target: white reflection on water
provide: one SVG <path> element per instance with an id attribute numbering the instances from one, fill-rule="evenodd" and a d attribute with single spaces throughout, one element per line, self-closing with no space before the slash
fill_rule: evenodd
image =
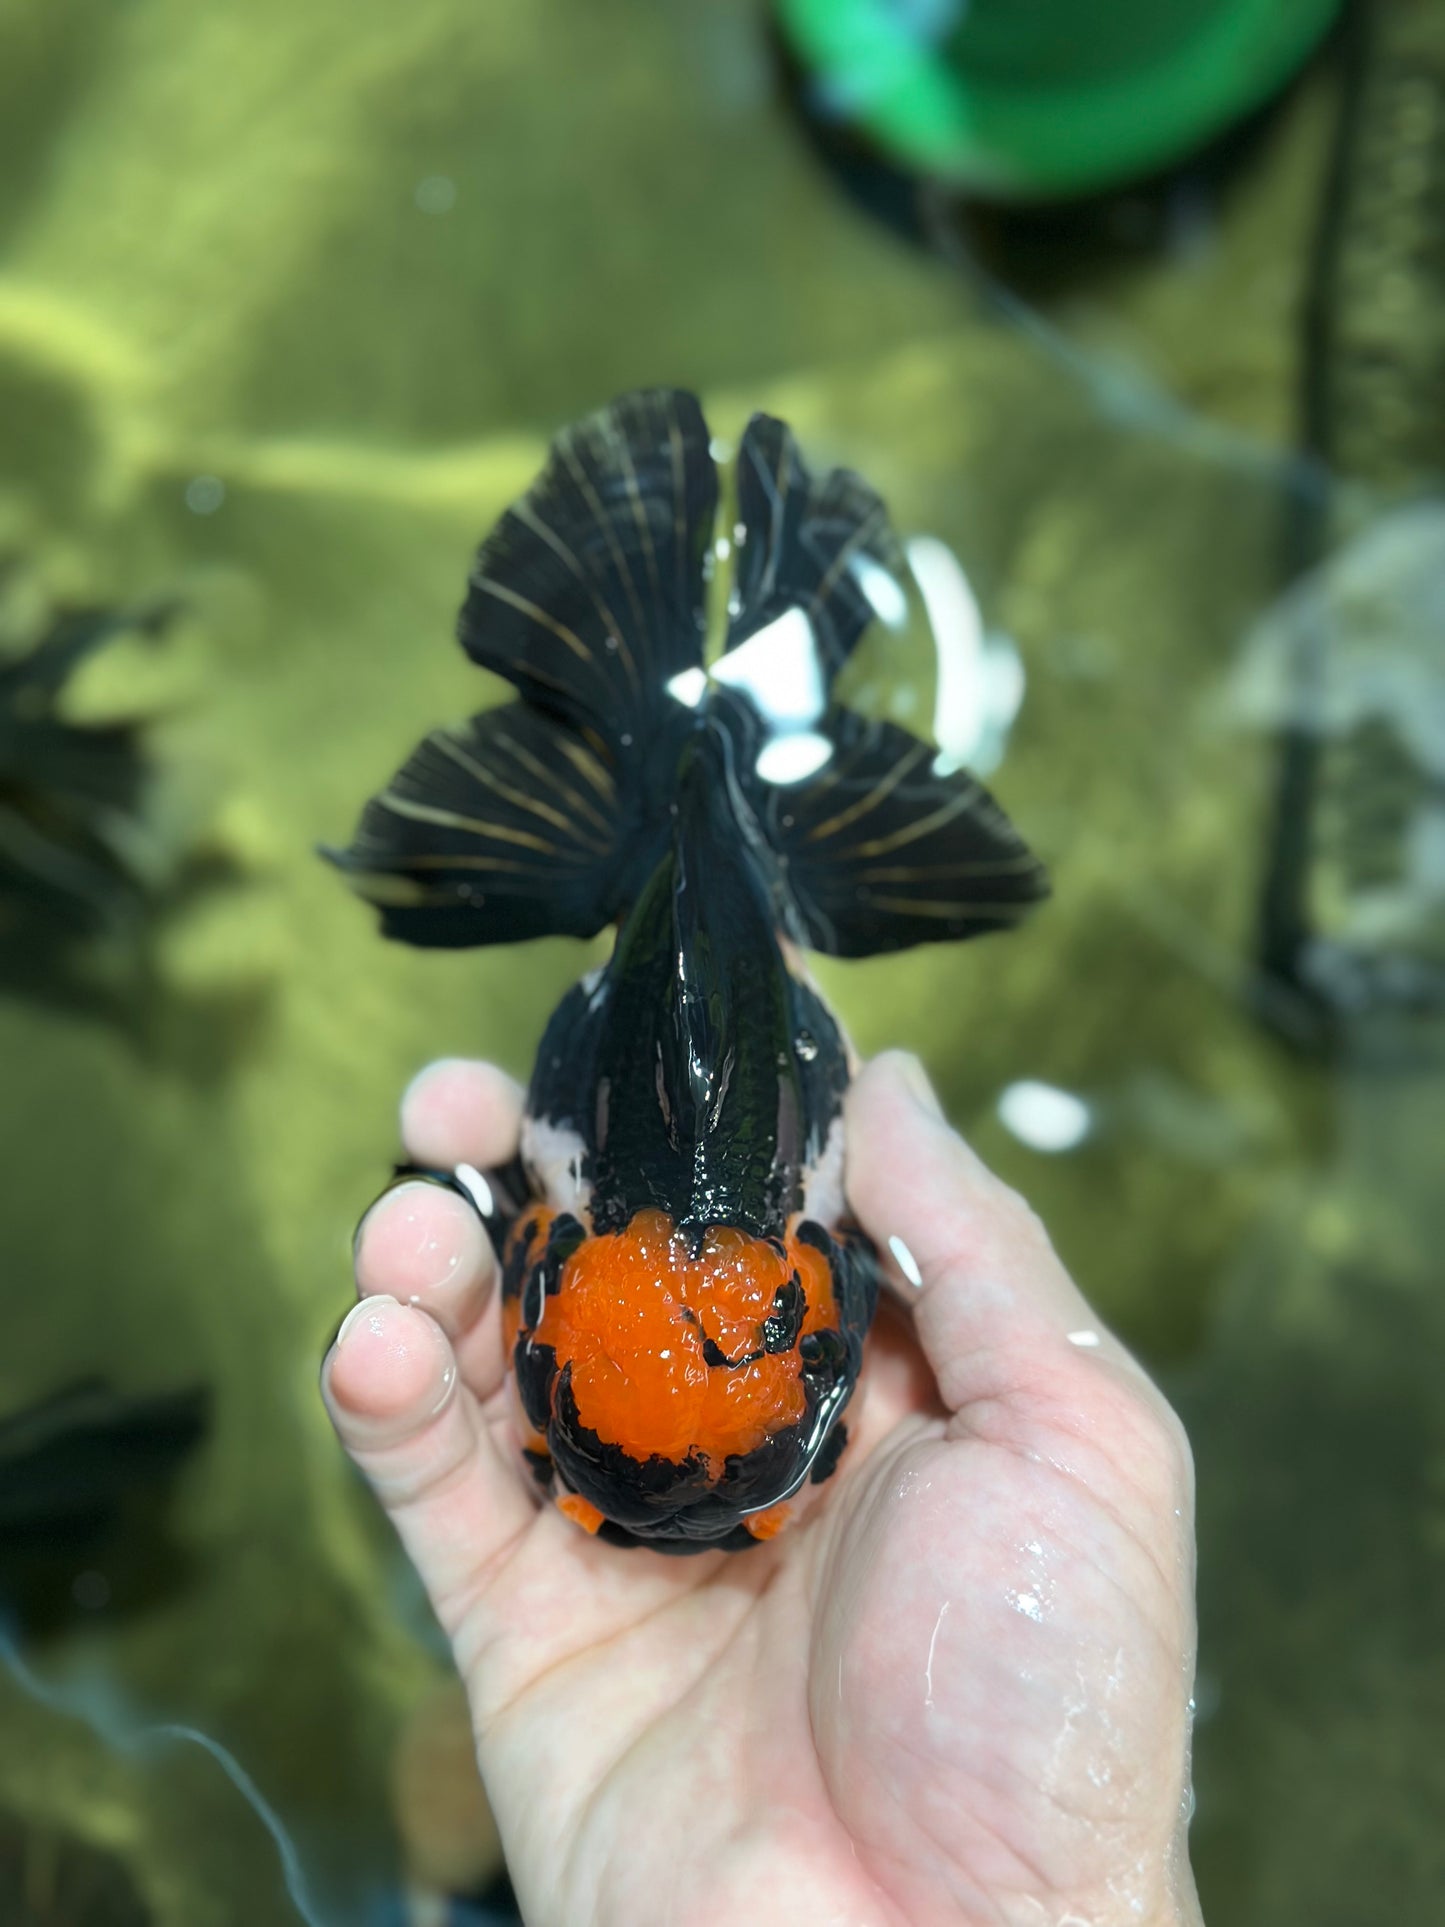
<path id="1" fill-rule="evenodd" d="M 900 631 L 907 625 L 908 607 L 906 591 L 894 575 L 871 556 L 860 552 L 851 559 L 850 569 L 859 587 L 880 620 L 892 631 Z"/>
<path id="2" fill-rule="evenodd" d="M 817 773 L 834 753 L 831 741 L 811 728 L 826 708 L 826 689 L 813 626 L 804 609 L 793 605 L 737 647 L 726 653 L 713 667 L 714 680 L 746 693 L 768 730 L 768 738 L 757 756 L 756 773 L 764 781 L 778 786 L 799 782 Z"/>
<path id="3" fill-rule="evenodd" d="M 963 767 L 984 775 L 998 766 L 1024 695 L 1025 677 L 1019 651 L 1008 636 L 985 632 L 981 611 L 968 577 L 952 550 L 936 537 L 920 536 L 908 541 L 906 553 L 925 605 L 934 640 L 937 673 L 933 734 L 939 750 L 933 768 L 942 775 Z"/>
<path id="4" fill-rule="evenodd" d="M 817 773 L 829 760 L 833 752 L 833 746 L 828 738 L 812 731 L 793 731 L 771 739 L 759 752 L 755 766 L 757 775 L 766 782 L 780 787 L 799 782 Z"/>
<path id="5" fill-rule="evenodd" d="M 706 688 L 707 676 L 703 669 L 695 667 L 680 672 L 669 679 L 665 686 L 668 694 L 688 708 L 696 708 L 701 701 Z"/>
<path id="6" fill-rule="evenodd" d="M 1038 1152 L 1057 1153 L 1074 1148 L 1088 1136 L 1093 1124 L 1093 1114 L 1088 1102 L 1073 1093 L 1038 1080 L 1019 1080 L 1007 1086 L 998 1099 L 997 1110 L 1000 1120 L 1015 1137 Z"/>
<path id="7" fill-rule="evenodd" d="M 1020 654 L 1009 636 L 986 632 L 977 599 L 957 556 L 938 538 L 919 535 L 906 544 L 907 559 L 924 605 L 936 655 L 936 688 L 933 724 L 935 773 L 943 776 L 963 767 L 985 775 L 998 766 L 1023 699 L 1025 678 Z M 669 693 L 691 708 L 700 703 L 708 676 L 747 695 L 768 729 L 768 739 L 757 760 L 757 773 L 765 782 L 786 785 L 816 774 L 828 760 L 831 745 L 812 729 L 827 707 L 827 688 L 813 624 L 804 608 L 792 605 L 711 666 L 710 672 L 688 669 L 668 682 Z M 850 558 L 849 569 L 880 623 L 897 635 L 908 627 L 909 605 L 905 583 L 873 557 L 861 553 Z"/>
<path id="8" fill-rule="evenodd" d="M 744 691 L 774 733 L 807 728 L 821 716 L 825 702 L 825 688 L 812 624 L 802 607 L 792 606 L 724 656 L 712 668 L 716 681 Z"/>

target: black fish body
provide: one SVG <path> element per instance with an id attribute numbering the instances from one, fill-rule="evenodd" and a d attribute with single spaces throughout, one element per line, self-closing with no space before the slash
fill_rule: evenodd
<path id="1" fill-rule="evenodd" d="M 1045 891 L 1041 869 L 980 785 L 963 773 L 938 775 L 927 743 L 833 702 L 830 688 L 873 616 L 862 567 L 903 568 L 881 501 L 845 470 L 814 480 L 783 423 L 755 415 L 739 448 L 734 580 L 722 660 L 707 670 L 705 599 L 719 489 L 706 426 L 694 397 L 665 389 L 628 396 L 560 436 L 542 476 L 481 547 L 459 627 L 469 655 L 512 681 L 519 699 L 428 738 L 364 815 L 351 848 L 335 858 L 380 910 L 386 934 L 426 946 L 489 943 L 618 927 L 610 960 L 567 994 L 546 1029 L 528 1095 L 519 1171 L 493 1188 L 508 1204 L 490 1226 L 503 1257 L 503 1315 L 529 1462 L 566 1513 L 611 1540 L 680 1552 L 746 1546 L 778 1529 L 790 1495 L 833 1469 L 878 1290 L 874 1253 L 843 1215 L 841 1109 L 849 1068 L 837 1023 L 791 961 L 796 945 L 856 956 L 1006 926 Z M 789 727 L 766 701 L 770 653 L 803 642 L 821 695 L 809 734 L 815 774 L 769 781 L 767 749 Z M 744 646 L 763 673 L 729 681 Z"/>

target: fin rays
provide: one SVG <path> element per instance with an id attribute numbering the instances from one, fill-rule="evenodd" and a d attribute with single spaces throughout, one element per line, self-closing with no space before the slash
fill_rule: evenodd
<path id="1" fill-rule="evenodd" d="M 851 470 L 810 473 L 786 424 L 762 414 L 749 421 L 737 457 L 738 524 L 727 650 L 790 617 L 785 647 L 796 650 L 802 625 L 817 660 L 807 670 L 827 706 L 816 726 L 833 752 L 824 767 L 803 782 L 772 785 L 756 772 L 764 728 L 751 692 L 713 682 L 696 705 L 671 691 L 679 674 L 703 669 L 707 568 L 719 493 L 707 426 L 694 396 L 659 388 L 628 395 L 557 435 L 542 474 L 479 547 L 458 628 L 471 659 L 509 680 L 521 698 L 428 737 L 364 813 L 350 849 L 329 854 L 380 912 L 386 934 L 424 945 L 494 944 L 554 933 L 589 936 L 630 907 L 666 846 L 685 740 L 700 730 L 725 735 L 753 823 L 737 831 L 771 844 L 795 934 L 815 948 L 849 957 L 971 935 L 1013 922 L 1047 890 L 1042 869 L 985 790 L 968 773 L 936 774 L 933 748 L 896 725 L 868 720 L 833 701 L 832 686 L 868 626 L 887 611 L 906 567 L 881 499 Z"/>
<path id="2" fill-rule="evenodd" d="M 350 849 L 325 853 L 347 873 L 355 889 L 379 908 L 385 933 L 415 944 L 448 947 L 512 941 L 555 932 L 588 937 L 619 910 L 624 839 L 617 808 L 590 802 L 561 770 L 607 772 L 564 724 L 518 702 L 476 716 L 463 729 L 438 732 L 424 740 L 390 785 L 367 806 Z M 594 792 L 604 800 L 606 784 L 599 780 Z"/>
<path id="3" fill-rule="evenodd" d="M 834 745 L 832 761 L 813 781 L 771 790 L 753 777 L 753 804 L 783 862 L 803 942 L 839 956 L 859 956 L 902 949 L 921 942 L 963 938 L 1014 923 L 1048 891 L 1045 872 L 983 786 L 965 772 L 937 775 L 930 747 L 901 728 L 835 707 L 818 727 Z M 899 863 L 876 862 L 905 850 L 910 860 Z"/>
<path id="4" fill-rule="evenodd" d="M 696 399 L 681 390 L 649 390 L 630 395 L 559 434 L 542 474 L 523 500 L 505 513 L 478 553 L 459 623 L 461 642 L 475 661 L 509 679 L 524 698 L 618 751 L 639 738 L 669 699 L 665 685 L 676 673 L 701 665 L 705 617 L 704 566 L 716 514 L 717 480 L 705 422 Z"/>

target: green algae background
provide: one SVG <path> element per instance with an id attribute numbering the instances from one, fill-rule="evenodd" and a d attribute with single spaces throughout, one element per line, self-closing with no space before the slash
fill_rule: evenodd
<path id="1" fill-rule="evenodd" d="M 631 384 L 695 385 L 723 433 L 761 406 L 789 417 L 817 461 L 846 460 L 877 482 L 902 528 L 941 535 L 964 560 L 990 625 L 1018 641 L 1029 689 L 996 789 L 1054 871 L 1056 899 L 1016 937 L 821 973 L 860 1046 L 919 1049 L 959 1123 L 1040 1209 L 1092 1299 L 1162 1374 L 1190 1420 L 1200 1467 L 1202 1620 L 1195 1859 L 1212 1923 L 1433 1921 L 1445 1890 L 1441 1840 L 1445 1487 L 1437 1068 L 1381 1071 L 1372 1037 L 1328 1070 L 1286 1049 L 1242 999 L 1272 772 L 1266 745 L 1237 725 L 1229 673 L 1248 623 L 1279 592 L 1303 277 L 1332 106 L 1327 77 L 1291 101 L 1202 248 L 1119 272 L 1060 305 L 1045 332 L 1007 326 L 954 275 L 857 213 L 813 159 L 779 98 L 759 13 L 729 0 L 425 0 L 186 6 L 175 0 L 0 0 L 0 535 L 33 598 L 180 599 L 171 636 L 97 663 L 74 695 L 87 713 L 149 707 L 168 834 L 209 856 L 223 880 L 160 918 L 144 961 L 97 957 L 89 996 L 0 1000 L 1 1247 L 7 1296 L 0 1411 L 94 1371 L 135 1392 L 202 1381 L 215 1391 L 214 1433 L 180 1483 L 164 1556 L 111 1554 L 110 1604 L 27 1648 L 31 1682 L 1 1681 L 0 1808 L 116 1851 L 165 1927 L 296 1918 L 276 1840 L 209 1754 L 148 1728 L 193 1725 L 235 1755 L 292 1841 L 318 1919 L 369 1922 L 404 1879 L 388 1787 L 399 1727 L 444 1670 L 436 1639 L 387 1533 L 339 1457 L 314 1390 L 321 1350 L 348 1302 L 350 1229 L 395 1155 L 395 1100 L 417 1066 L 448 1051 L 493 1055 L 521 1076 L 552 1003 L 590 958 L 582 946 L 431 956 L 389 947 L 316 856 L 425 729 L 494 698 L 449 639 L 471 547 L 537 467 L 551 429 Z M 1099 1127 L 1066 1158 L 1028 1151 L 997 1120 L 998 1092 L 1029 1076 L 1085 1094 Z"/>

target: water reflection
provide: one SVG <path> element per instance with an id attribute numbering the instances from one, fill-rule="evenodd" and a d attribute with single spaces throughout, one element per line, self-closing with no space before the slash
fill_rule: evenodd
<path id="1" fill-rule="evenodd" d="M 1042 1153 L 1055 1154 L 1074 1149 L 1090 1134 L 1094 1121 L 1090 1105 L 1076 1094 L 1037 1080 L 1024 1079 L 1010 1084 L 999 1096 L 997 1108 L 1000 1121 L 1023 1144 Z"/>
<path id="2" fill-rule="evenodd" d="M 933 734 L 939 750 L 934 766 L 937 773 L 967 766 L 980 775 L 989 775 L 1002 761 L 1008 736 L 1023 700 L 1026 674 L 1018 648 L 1007 635 L 985 633 L 979 604 L 961 564 L 947 545 L 933 537 L 916 536 L 906 544 L 907 557 L 927 609 L 937 654 Z"/>

